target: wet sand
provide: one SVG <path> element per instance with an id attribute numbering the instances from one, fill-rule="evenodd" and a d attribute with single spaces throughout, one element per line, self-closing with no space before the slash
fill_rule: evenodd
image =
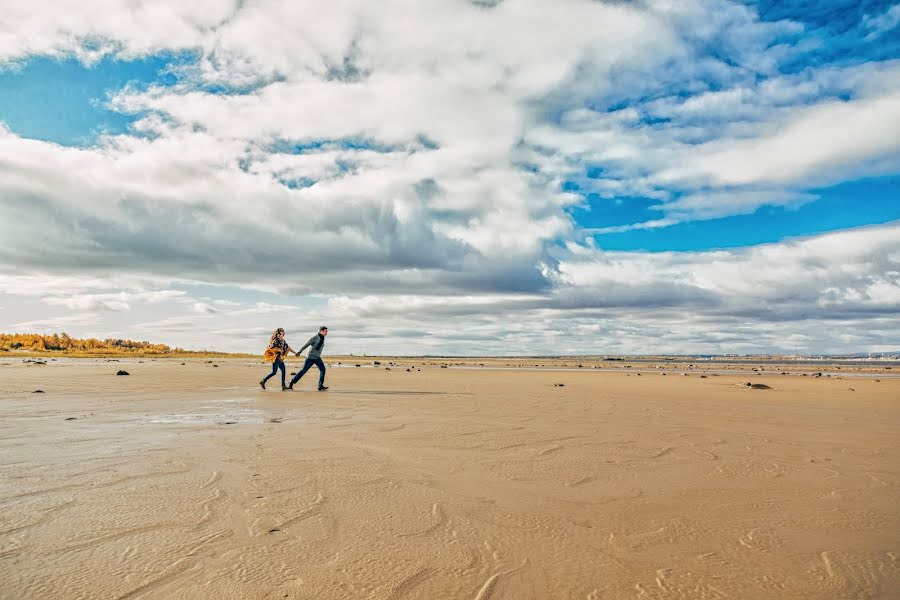
<path id="1" fill-rule="evenodd" d="M 310 372 L 295 393 L 258 389 L 265 366 L 242 360 L 57 361 L 40 366 L 4 357 L 0 368 L 0 598 L 461 598 L 669 599 L 682 598 L 899 598 L 900 587 L 900 380 L 872 372 L 856 379 L 751 372 L 749 366 L 733 374 L 611 372 L 592 368 L 567 371 L 508 369 L 440 367 L 440 360 L 329 370 L 329 392 L 314 392 L 317 372 Z M 772 389 L 750 389 L 746 382 L 770 385 Z"/>

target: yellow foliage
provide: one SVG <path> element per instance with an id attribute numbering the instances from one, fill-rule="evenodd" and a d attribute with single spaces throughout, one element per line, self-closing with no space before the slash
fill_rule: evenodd
<path id="1" fill-rule="evenodd" d="M 0 334 L 0 351 L 41 352 L 59 352 L 63 353 L 84 352 L 103 354 L 168 354 L 174 352 L 185 352 L 179 348 L 173 349 L 163 344 L 154 344 L 144 341 L 137 341 L 121 339 L 113 339 L 99 340 L 94 338 L 80 339 L 69 337 L 66 333 L 49 335 L 35 334 Z"/>

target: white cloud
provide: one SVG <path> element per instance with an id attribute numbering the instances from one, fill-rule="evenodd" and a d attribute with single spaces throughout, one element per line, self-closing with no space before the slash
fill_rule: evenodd
<path id="1" fill-rule="evenodd" d="M 130 134 L 101 138 L 93 148 L 73 148 L 32 140 L 0 127 L 0 269 L 7 325 L 115 331 L 183 346 L 249 350 L 279 324 L 302 333 L 326 319 L 336 332 L 335 351 L 566 352 L 839 347 L 850 343 L 877 346 L 897 332 L 897 226 L 727 252 L 679 253 L 608 253 L 572 242 L 580 232 L 565 210 L 583 199 L 559 188 L 569 178 L 605 198 L 639 195 L 659 200 L 659 219 L 599 229 L 624 231 L 751 212 L 764 205 L 793 207 L 813 200 L 808 187 L 860 176 L 900 172 L 900 65 L 897 61 L 779 73 L 779 62 L 802 53 L 798 22 L 762 23 L 751 6 L 716 0 L 635 3 L 507 1 L 492 7 L 442 0 L 332 3 L 263 1 L 136 4 L 106 0 L 75 6 L 11 1 L 0 16 L 0 64 L 20 67 L 30 55 L 75 56 L 90 64 L 104 54 L 130 58 L 168 51 L 191 51 L 198 60 L 178 67 L 179 84 L 148 88 L 128 87 L 111 95 L 110 107 L 138 118 Z M 837 317 L 881 328 L 849 341 L 817 327 Z M 243 292 L 244 303 L 172 290 L 195 282 Z M 891 28 L 896 7 L 865 20 L 873 35 Z M 48 314 L 42 322 L 32 318 L 35 295 Z M 587 164 L 603 167 L 598 177 L 584 177 Z M 221 86 L 241 93 L 211 93 Z"/>
<path id="2" fill-rule="evenodd" d="M 16 323 L 11 325 L 12 329 L 16 331 L 30 333 L 43 333 L 64 330 L 73 326 L 89 326 L 99 324 L 101 320 L 98 314 L 88 312 L 49 318 L 44 318 Z"/>
<path id="3" fill-rule="evenodd" d="M 857 177 L 895 172 L 900 166 L 900 92 L 885 96 L 845 102 L 822 103 L 800 112 L 778 132 L 768 136 L 736 142 L 712 141 L 697 147 L 682 164 L 662 170 L 653 179 L 661 184 L 684 183 L 699 185 L 749 185 L 770 182 L 819 185 L 837 182 L 851 175 Z"/>
<path id="4" fill-rule="evenodd" d="M 895 29 L 900 23 L 900 4 L 895 4 L 882 13 L 874 16 L 868 14 L 863 20 L 863 26 L 870 31 L 866 39 L 874 39 Z"/>
<path id="5" fill-rule="evenodd" d="M 41 299 L 44 303 L 53 306 L 63 306 L 71 310 L 91 311 L 95 310 L 126 311 L 130 310 L 134 304 L 139 303 L 152 304 L 174 299 L 180 299 L 185 296 L 185 292 L 174 290 L 164 290 L 140 292 L 124 292 L 97 294 L 80 294 L 58 295 L 58 290 L 54 288 L 48 289 L 45 284 L 43 293 L 52 295 L 44 295 Z"/>
<path id="6" fill-rule="evenodd" d="M 900 331 L 900 222 L 743 249 L 724 251 L 647 253 L 609 252 L 574 244 L 559 267 L 563 279 L 551 290 L 528 293 L 477 293 L 443 296 L 406 293 L 331 294 L 297 297 L 290 303 L 262 302 L 237 303 L 208 295 L 201 299 L 185 295 L 160 294 L 158 304 L 134 303 L 129 313 L 52 314 L 43 319 L 11 321 L 13 330 L 67 331 L 71 334 L 125 337 L 154 340 L 176 346 L 257 352 L 276 326 L 286 327 L 289 340 L 304 339 L 324 322 L 332 329 L 328 353 L 469 354 L 499 354 L 699 352 L 813 352 L 893 349 Z M 19 303 L 33 305 L 33 298 L 7 293 L 3 302 L 17 314 Z M 55 284 L 53 276 L 44 279 L 49 289 Z M 233 289 L 222 287 L 222 294 L 234 294 Z"/>

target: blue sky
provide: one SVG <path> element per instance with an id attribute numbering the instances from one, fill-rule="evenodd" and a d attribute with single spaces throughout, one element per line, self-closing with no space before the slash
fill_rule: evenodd
<path id="1" fill-rule="evenodd" d="M 885 176 L 851 181 L 826 188 L 808 190 L 817 198 L 796 207 L 762 206 L 751 213 L 714 219 L 688 222 L 664 227 L 598 234 L 594 237 L 598 245 L 608 250 L 690 251 L 740 247 L 780 241 L 786 238 L 806 236 L 847 228 L 888 223 L 900 219 L 900 176 Z M 613 227 L 650 221 L 660 216 L 659 200 L 643 198 L 626 198 L 620 202 L 588 198 L 586 207 L 573 209 L 573 217 L 580 226 L 587 228 Z"/>
<path id="2" fill-rule="evenodd" d="M 877 348 L 894 330 L 896 275 L 890 241 L 900 219 L 900 145 L 894 131 L 900 104 L 900 5 L 895 2 L 747 2 L 718 0 L 620 5 L 584 1 L 547 12 L 509 2 L 489 8 L 425 2 L 407 17 L 417 28 L 393 32 L 390 2 L 377 15 L 363 8 L 319 14 L 315 28 L 301 6 L 159 5 L 166 17 L 149 19 L 124 2 L 105 12 L 65 13 L 6 27 L 8 45 L 0 45 L 0 120 L 6 152 L 3 216 L 17 245 L 0 256 L 0 276 L 10 277 L 2 329 L 80 324 L 85 331 L 141 332 L 120 310 L 146 311 L 143 326 L 182 346 L 210 341 L 234 350 L 267 327 L 249 322 L 253 315 L 304 321 L 303 312 L 355 323 L 358 338 L 392 349 L 392 331 L 430 331 L 415 347 L 458 352 L 457 318 L 467 315 L 474 329 L 496 331 L 487 353 L 514 351 L 523 344 L 500 324 L 523 309 L 549 318 L 527 341 L 528 348 L 558 347 L 557 331 L 567 331 L 590 349 L 641 351 L 662 334 L 699 351 Z M 723 257 L 750 268 L 780 254 L 804 276 L 803 290 L 765 279 L 758 297 L 743 296 L 740 283 L 714 279 Z M 755 324 L 772 330 L 760 343 L 735 344 L 671 315 L 687 309 L 725 329 Z M 826 339 L 808 332 L 809 318 L 881 319 L 871 340 L 838 331 Z M 852 260 L 835 247 L 845 234 L 879 242 L 853 243 L 860 265 L 812 275 L 800 264 L 819 252 L 821 261 Z M 749 308 L 781 298 L 807 303 L 791 312 L 800 320 L 749 316 Z M 42 279 L 68 291 L 34 310 L 29 291 Z M 379 309 L 405 305 L 407 320 L 376 321 Z M 203 330 L 190 319 L 213 317 L 236 335 Z M 610 347 L 587 335 L 602 325 Z M 436 298 L 458 298 L 459 308 L 433 303 Z M 33 242 L 48 234 L 61 242 L 51 247 Z M 631 335 L 644 321 L 646 337 Z"/>
<path id="3" fill-rule="evenodd" d="M 132 60 L 119 60 L 113 57 L 105 57 L 93 65 L 85 65 L 73 58 L 32 57 L 0 71 L 0 118 L 13 131 L 25 137 L 74 146 L 94 145 L 100 135 L 125 133 L 136 116 L 109 109 L 109 97 L 127 86 L 145 88 L 150 85 L 171 85 L 177 80 L 171 69 L 182 61 L 176 57 L 165 54 Z"/>

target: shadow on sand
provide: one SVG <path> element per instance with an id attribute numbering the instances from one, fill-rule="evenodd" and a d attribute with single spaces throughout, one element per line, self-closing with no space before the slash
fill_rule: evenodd
<path id="1" fill-rule="evenodd" d="M 433 391 L 390 390 L 360 390 L 342 389 L 340 390 L 330 390 L 322 393 L 333 394 L 360 394 L 383 395 L 446 395 L 450 394 L 459 395 L 472 395 L 468 392 L 455 392 Z"/>

